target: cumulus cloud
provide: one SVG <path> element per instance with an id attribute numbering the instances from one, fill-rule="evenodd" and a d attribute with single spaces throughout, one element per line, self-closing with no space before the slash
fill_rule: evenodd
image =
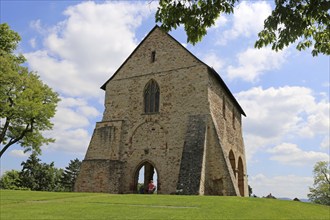
<path id="1" fill-rule="evenodd" d="M 318 101 L 315 98 L 312 90 L 305 87 L 294 87 L 286 86 L 277 88 L 272 87 L 267 89 L 256 87 L 241 92 L 236 95 L 240 103 L 245 110 L 248 116 L 243 123 L 244 129 L 245 143 L 247 150 L 247 157 L 250 159 L 256 151 L 261 149 L 279 144 L 289 139 L 293 139 L 296 137 L 308 139 L 317 135 L 324 136 L 328 136 L 329 126 L 329 102 L 324 100 Z"/>
<path id="2" fill-rule="evenodd" d="M 227 68 L 227 75 L 229 79 L 239 78 L 245 81 L 252 82 L 257 81 L 261 75 L 268 71 L 280 68 L 285 61 L 288 54 L 288 50 L 284 49 L 278 52 L 273 51 L 269 46 L 265 48 L 258 49 L 254 48 L 250 48 L 236 55 L 238 66 L 229 65 Z"/>
<path id="3" fill-rule="evenodd" d="M 90 140 L 90 135 L 88 131 L 90 126 L 94 126 L 95 125 L 90 123 L 97 117 L 101 115 L 101 114 L 98 110 L 85 100 L 81 98 L 76 98 L 68 97 L 70 98 L 61 97 L 61 101 L 58 105 L 56 114 L 52 121 L 54 125 L 53 130 L 45 132 L 46 136 L 48 136 L 56 139 L 56 142 L 44 147 L 45 149 L 52 150 L 59 150 L 67 152 L 74 152 L 82 154 L 86 151 L 88 144 Z"/>
<path id="4" fill-rule="evenodd" d="M 43 28 L 40 20 L 30 23 L 36 30 L 46 32 L 44 42 L 45 47 L 41 50 L 36 51 L 24 54 L 27 58 L 31 69 L 38 71 L 44 81 L 48 84 L 56 89 L 63 94 L 70 96 L 76 96 L 81 95 L 89 97 L 98 97 L 102 94 L 98 91 L 101 85 L 110 77 L 124 60 L 133 50 L 137 44 L 135 32 L 143 20 L 153 12 L 153 8 L 144 3 L 132 4 L 128 2 L 108 2 L 100 4 L 93 2 L 85 2 L 83 3 L 71 6 L 65 10 L 64 14 L 67 18 L 53 27 Z"/>
<path id="5" fill-rule="evenodd" d="M 330 112 L 330 108 L 329 101 L 325 100 L 322 100 L 322 101 L 311 106 L 307 109 L 306 110 L 307 113 L 309 113 L 305 126 L 300 130 L 300 134 L 301 136 L 305 136 L 314 137 L 315 134 L 322 134 L 326 135 L 327 138 L 329 138 L 330 125 L 329 124 Z"/>
<path id="6" fill-rule="evenodd" d="M 62 60 L 57 59 L 51 56 L 50 52 L 46 50 L 32 52 L 25 55 L 32 70 L 36 70 L 41 77 L 43 81 L 56 90 L 56 91 L 69 96 L 77 96 L 84 95 L 88 97 L 98 96 L 102 94 L 98 89 L 101 84 L 100 80 L 96 76 L 95 80 L 89 79 L 92 74 L 87 72 L 78 70 L 79 63 L 71 62 L 71 61 L 62 59 Z"/>
<path id="7" fill-rule="evenodd" d="M 243 1 L 237 5 L 234 9 L 233 17 L 231 21 L 232 22 L 231 29 L 227 30 L 223 32 L 218 39 L 218 44 L 222 45 L 226 44 L 230 40 L 236 39 L 241 36 L 248 37 L 257 37 L 257 33 L 263 29 L 264 20 L 271 14 L 271 5 L 265 1 L 251 2 Z M 226 23 L 227 23 L 227 19 L 226 22 L 219 22 L 220 25 Z"/>
<path id="8" fill-rule="evenodd" d="M 263 174 L 257 174 L 257 175 L 249 177 L 249 183 L 253 189 L 253 193 L 260 197 L 269 195 L 270 192 L 273 195 L 278 198 L 283 197 L 288 197 L 292 199 L 297 198 L 303 199 L 301 198 L 307 198 L 307 195 L 309 192 L 308 186 L 313 186 L 313 178 L 311 177 L 298 176 L 294 175 L 280 176 L 267 176 Z"/>
<path id="9" fill-rule="evenodd" d="M 312 151 L 304 151 L 297 146 L 296 144 L 288 143 L 283 143 L 281 144 L 276 146 L 268 150 L 268 152 L 272 154 L 271 158 L 269 159 L 277 161 L 284 164 L 302 166 L 306 164 L 314 164 L 318 161 L 328 161 L 329 159 L 329 155 L 325 153 Z"/>
<path id="10" fill-rule="evenodd" d="M 56 141 L 56 142 L 46 146 L 43 146 L 43 149 L 50 151 L 57 151 L 69 153 L 74 153 L 79 155 L 83 155 L 85 154 L 91 137 L 87 130 L 78 128 L 76 129 L 67 129 L 65 130 L 59 129 L 55 127 L 53 131 L 52 131 L 50 135 L 57 140 Z"/>

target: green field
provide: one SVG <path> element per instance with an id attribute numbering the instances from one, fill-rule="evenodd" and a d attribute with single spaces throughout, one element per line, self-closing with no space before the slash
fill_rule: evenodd
<path id="1" fill-rule="evenodd" d="M 166 195 L 137 195 L 131 194 L 123 195 L 119 195 L 92 193 L 70 193 L 21 191 L 12 191 L 0 190 L 1 213 L 0 220 L 25 219 L 132 219 L 330 219 L 330 207 L 306 203 L 291 201 L 284 201 L 271 199 L 251 198 L 206 196 L 188 196 Z"/>

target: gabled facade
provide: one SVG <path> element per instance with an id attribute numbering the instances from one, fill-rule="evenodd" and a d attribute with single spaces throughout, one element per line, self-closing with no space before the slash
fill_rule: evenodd
<path id="1" fill-rule="evenodd" d="M 102 121 L 97 123 L 75 186 L 75 191 L 119 193 L 136 193 L 140 168 L 144 167 L 144 175 L 145 185 L 157 174 L 157 192 L 161 194 L 171 194 L 176 193 L 192 195 L 229 195 L 248 196 L 245 153 L 242 135 L 242 124 L 241 117 L 246 115 L 243 110 L 221 78 L 214 70 L 198 59 L 167 33 L 155 26 L 110 79 L 101 87 L 105 92 L 105 109 Z"/>

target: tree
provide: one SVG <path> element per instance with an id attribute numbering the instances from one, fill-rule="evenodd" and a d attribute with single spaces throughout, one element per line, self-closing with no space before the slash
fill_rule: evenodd
<path id="1" fill-rule="evenodd" d="M 21 65 L 26 61 L 23 55 L 15 55 L 14 52 L 20 40 L 20 36 L 16 32 L 12 31 L 6 23 L 0 25 L 0 114 L 0 144 L 4 145 L 0 152 L 0 158 L 11 145 L 18 143 L 27 151 L 32 150 L 40 153 L 40 146 L 54 141 L 53 139 L 44 137 L 41 132 L 52 129 L 53 124 L 49 121 L 55 114 L 56 107 L 59 100 L 58 94 L 40 80 L 39 76 L 35 73 L 29 71 L 28 68 Z"/>
<path id="2" fill-rule="evenodd" d="M 228 14 L 233 13 L 234 5 L 238 0 L 182 0 L 178 1 L 168 0 L 160 0 L 158 9 L 155 16 L 156 22 L 160 22 L 162 23 L 161 27 L 166 31 L 171 31 L 173 27 L 175 29 L 183 23 L 187 36 L 187 42 L 194 44 L 201 41 L 202 37 L 207 34 L 207 28 L 208 28 L 215 24 L 216 19 L 220 16 L 221 13 L 225 13 Z"/>
<path id="3" fill-rule="evenodd" d="M 70 160 L 70 162 L 69 164 L 65 169 L 62 176 L 61 181 L 63 188 L 67 191 L 73 191 L 75 182 L 80 170 L 80 167 L 82 162 L 77 158 L 74 160 Z"/>
<path id="4" fill-rule="evenodd" d="M 292 43 L 299 41 L 296 47 L 299 50 L 303 50 L 313 46 L 312 53 L 313 57 L 321 53 L 330 55 L 330 16 L 329 12 L 330 8 L 330 2 L 326 0 L 276 0 L 276 6 L 271 15 L 265 20 L 264 29 L 258 34 L 259 38 L 255 44 L 255 47 L 260 48 L 268 45 L 272 45 L 272 49 L 276 51 L 280 50 Z"/>
<path id="5" fill-rule="evenodd" d="M 43 163 L 41 164 L 41 168 L 39 173 L 37 176 L 37 180 L 39 184 L 39 189 L 37 190 L 44 191 L 63 191 L 63 188 L 61 184 L 61 178 L 63 174 L 63 169 L 59 169 L 54 166 L 54 162 L 49 163 L 51 164 Z"/>
<path id="6" fill-rule="evenodd" d="M 54 167 L 54 162 L 50 163 L 51 164 L 41 163 L 40 159 L 38 158 L 36 153 L 32 153 L 29 157 L 26 162 L 22 162 L 22 170 L 20 173 L 21 186 L 32 190 L 41 191 L 62 191 L 61 181 L 61 177 L 63 173 L 63 169 L 58 169 Z"/>
<path id="7" fill-rule="evenodd" d="M 39 189 L 39 185 L 37 180 L 39 171 L 40 171 L 41 167 L 40 162 L 41 160 L 38 158 L 36 153 L 32 153 L 26 161 L 21 163 L 22 167 L 20 174 L 21 185 L 32 190 L 37 190 Z"/>
<path id="8" fill-rule="evenodd" d="M 253 192 L 253 190 L 251 186 L 249 185 L 248 184 L 249 197 L 251 197 Z"/>
<path id="9" fill-rule="evenodd" d="M 310 192 L 308 195 L 308 197 L 312 202 L 325 205 L 329 205 L 330 207 L 330 174 L 329 163 L 325 161 L 320 161 L 315 164 L 313 172 L 314 172 L 314 182 L 313 186 L 315 186 L 309 188 Z"/>
<path id="10" fill-rule="evenodd" d="M 9 170 L 11 171 L 6 171 L 2 176 L 0 180 L 0 189 L 8 189 L 12 190 L 19 189 L 20 187 L 20 182 L 19 171 L 13 170 Z"/>
<path id="11" fill-rule="evenodd" d="M 259 38 L 255 43 L 255 47 L 260 48 L 272 44 L 272 49 L 276 51 L 280 50 L 292 43 L 300 40 L 297 46 L 298 51 L 309 47 L 313 47 L 312 53 L 314 57 L 320 53 L 330 55 L 330 16 L 328 12 L 330 9 L 330 2 L 326 0 L 275 0 L 275 8 L 270 16 L 264 21 L 264 29 L 258 34 Z M 222 13 L 229 14 L 233 13 L 234 6 L 239 0 L 160 0 L 158 8 L 155 17 L 156 22 L 162 22 L 161 27 L 166 31 L 170 31 L 174 28 L 175 29 L 182 24 L 187 34 L 187 42 L 195 44 L 201 40 L 207 33 L 207 29 L 212 26 Z"/>

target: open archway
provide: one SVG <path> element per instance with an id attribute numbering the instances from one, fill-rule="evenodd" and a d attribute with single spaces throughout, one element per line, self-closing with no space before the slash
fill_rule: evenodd
<path id="1" fill-rule="evenodd" d="M 239 157 L 238 162 L 238 185 L 239 191 L 241 196 L 244 196 L 244 169 L 242 159 L 243 158 Z"/>
<path id="2" fill-rule="evenodd" d="M 138 166 L 134 174 L 134 193 L 144 194 L 147 193 L 148 184 L 149 184 L 152 179 L 156 187 L 156 192 L 159 191 L 159 184 L 160 186 L 158 179 L 158 173 L 155 167 L 152 163 L 148 161 L 144 161 Z"/>

